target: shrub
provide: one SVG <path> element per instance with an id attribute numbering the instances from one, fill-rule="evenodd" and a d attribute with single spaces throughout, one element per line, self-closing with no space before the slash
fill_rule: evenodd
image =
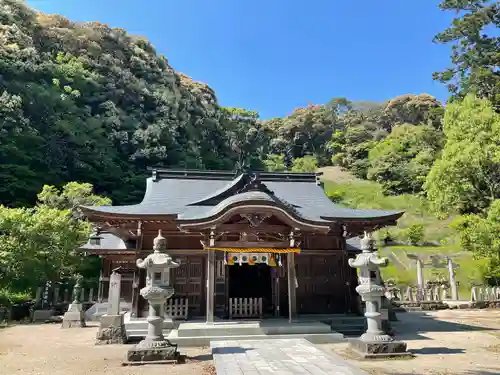
<path id="1" fill-rule="evenodd" d="M 424 226 L 421 224 L 413 224 L 405 230 L 405 236 L 407 239 L 410 245 L 416 245 L 422 241 L 424 237 Z"/>

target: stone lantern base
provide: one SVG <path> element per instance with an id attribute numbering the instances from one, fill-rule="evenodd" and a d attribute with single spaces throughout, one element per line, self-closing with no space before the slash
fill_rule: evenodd
<path id="1" fill-rule="evenodd" d="M 86 327 L 83 309 L 81 304 L 77 303 L 72 303 L 69 307 L 67 312 L 63 315 L 62 328 L 82 328 Z"/>
<path id="2" fill-rule="evenodd" d="M 407 351 L 407 343 L 400 341 L 368 341 L 357 338 L 349 341 L 350 349 L 356 354 L 365 359 L 374 359 L 396 357 L 414 357 L 412 353 Z"/>
<path id="3" fill-rule="evenodd" d="M 145 339 L 127 351 L 127 361 L 124 365 L 145 364 L 149 364 L 168 363 L 173 361 L 177 362 L 181 362 L 181 356 L 177 349 L 177 345 L 171 343 L 167 340 L 153 341 Z"/>

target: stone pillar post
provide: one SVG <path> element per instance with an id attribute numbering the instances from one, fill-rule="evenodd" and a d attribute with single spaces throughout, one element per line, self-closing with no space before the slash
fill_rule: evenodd
<path id="1" fill-rule="evenodd" d="M 449 280 L 451 292 L 451 296 L 452 300 L 457 301 L 459 300 L 458 290 L 456 281 L 455 276 L 454 265 L 452 259 L 453 258 L 448 257 L 447 260 L 447 264 L 449 275 Z"/>
<path id="2" fill-rule="evenodd" d="M 127 342 L 126 334 L 123 315 L 121 314 L 120 307 L 121 281 L 121 275 L 118 271 L 121 269 L 119 268 L 112 270 L 109 283 L 108 300 L 107 313 L 100 318 L 100 325 L 96 340 L 96 344 L 123 344 Z"/>
<path id="3" fill-rule="evenodd" d="M 421 301 L 425 300 L 425 284 L 423 268 L 424 269 L 423 261 L 420 259 L 416 259 L 417 275 L 417 301 Z"/>
<path id="4" fill-rule="evenodd" d="M 361 243 L 362 253 L 357 255 L 356 259 L 349 259 L 349 266 L 359 269 L 359 284 L 356 290 L 366 304 L 365 316 L 367 321 L 367 328 L 366 332 L 362 334 L 360 338 L 350 342 L 351 348 L 366 358 L 371 358 L 388 356 L 409 355 L 406 349 L 406 343 L 402 342 L 394 341 L 393 337 L 385 333 L 382 328 L 380 310 L 382 297 L 385 292 L 385 288 L 382 284 L 379 267 L 384 267 L 388 265 L 388 259 L 384 258 L 379 258 L 377 254 L 374 250 L 374 242 L 371 236 L 366 231 Z"/>

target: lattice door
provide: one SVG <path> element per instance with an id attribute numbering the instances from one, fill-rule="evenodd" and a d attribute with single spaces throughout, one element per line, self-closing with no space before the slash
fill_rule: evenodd
<path id="1" fill-rule="evenodd" d="M 205 309 L 204 297 L 205 275 L 205 257 L 201 255 L 195 255 L 191 256 L 185 256 L 177 257 L 181 262 L 180 266 L 176 268 L 173 274 L 173 283 L 175 290 L 175 295 L 178 297 L 184 297 L 188 298 L 189 308 L 189 316 L 200 316 L 204 315 Z"/>

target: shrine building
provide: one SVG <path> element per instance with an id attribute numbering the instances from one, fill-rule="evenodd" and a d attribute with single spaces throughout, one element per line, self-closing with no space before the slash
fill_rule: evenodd
<path id="1" fill-rule="evenodd" d="M 355 288 L 357 284 L 356 270 L 348 266 L 348 259 L 354 257 L 359 250 L 356 244 L 360 235 L 395 223 L 403 213 L 345 208 L 331 202 L 324 192 L 320 179 L 321 173 L 292 173 L 258 172 L 238 174 L 224 171 L 176 170 L 155 169 L 146 183 L 146 191 L 142 202 L 134 205 L 82 207 L 83 213 L 97 229 L 81 250 L 90 255 L 98 255 L 101 259 L 98 302 L 106 302 L 110 271 L 118 267 L 122 276 L 121 295 L 123 303 L 128 303 L 133 317 L 146 316 L 146 302 L 140 295 L 139 290 L 145 286 L 145 272 L 136 267 L 136 260 L 145 257 L 152 252 L 154 239 L 160 232 L 167 240 L 167 253 L 181 265 L 172 272 L 171 281 L 176 293 L 168 302 L 173 316 L 189 320 L 204 319 L 208 322 L 220 319 L 283 317 L 293 319 L 299 315 L 314 314 L 344 314 L 359 311 L 359 301 Z"/>

